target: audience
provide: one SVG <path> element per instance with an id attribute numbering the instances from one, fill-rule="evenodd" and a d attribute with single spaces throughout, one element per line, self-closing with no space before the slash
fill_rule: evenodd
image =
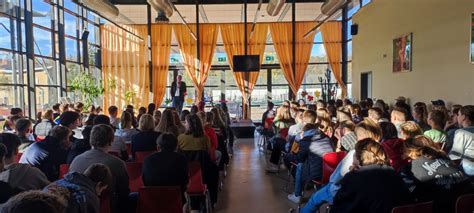
<path id="1" fill-rule="evenodd" d="M 334 198 L 333 204 L 331 207 L 331 212 L 362 212 L 385 213 L 391 212 L 393 207 L 410 203 L 410 196 L 408 190 L 400 176 L 389 165 L 389 160 L 384 151 L 382 146 L 377 142 L 371 139 L 365 139 L 358 142 L 355 147 L 354 160 L 350 171 L 339 181 L 340 188 Z"/>
<path id="2" fill-rule="evenodd" d="M 173 135 L 176 137 L 180 134 L 179 131 L 179 130 L 174 121 L 173 113 L 171 109 L 165 109 L 161 115 L 161 117 L 158 124 L 155 128 L 155 131 L 162 133 L 168 133 Z"/>
<path id="3" fill-rule="evenodd" d="M 13 191 L 9 184 L 7 182 L 0 179 L 0 211 L 1 209 L 1 204 L 5 203 L 13 194 Z M 4 159 L 7 153 L 7 148 L 2 144 L 0 144 L 0 171 L 2 171 L 4 170 L 4 166 L 5 164 Z"/>
<path id="4" fill-rule="evenodd" d="M 474 114 L 474 106 L 472 105 L 462 106 L 457 115 L 459 126 L 463 128 L 456 130 L 454 137 L 452 149 L 449 153 L 449 157 L 453 160 L 460 160 L 463 169 L 466 174 L 470 176 L 474 176 Z"/>
<path id="5" fill-rule="evenodd" d="M 160 120 L 162 115 L 161 111 L 157 110 L 155 110 L 155 112 L 153 113 L 154 123 L 156 127 L 160 122 Z"/>
<path id="6" fill-rule="evenodd" d="M 68 150 L 71 146 L 70 138 L 72 134 L 71 130 L 66 127 L 62 126 L 55 126 L 49 133 L 49 134 L 43 141 L 34 143 L 23 153 L 19 162 L 28 164 L 38 168 L 46 175 L 49 181 L 53 181 L 59 178 L 59 166 L 66 163 L 68 154 Z"/>
<path id="7" fill-rule="evenodd" d="M 49 182 L 47 177 L 41 170 L 36 167 L 30 166 L 29 164 L 17 163 L 17 159 L 18 149 L 20 142 L 19 138 L 15 135 L 10 133 L 0 133 L 0 144 L 6 148 L 6 152 L 3 156 L 2 168 L 0 168 L 0 181 L 7 183 L 12 189 L 14 194 L 21 192 L 31 190 L 37 190 L 41 189 L 46 186 Z"/>
<path id="8" fill-rule="evenodd" d="M 100 124 L 92 128 L 90 139 L 91 149 L 76 157 L 72 162 L 70 166 L 69 172 L 83 173 L 88 169 L 90 165 L 97 164 L 103 164 L 110 169 L 112 176 L 111 184 L 108 191 L 111 198 L 111 202 L 112 212 L 123 212 L 127 209 L 128 203 L 128 196 L 130 192 L 129 185 L 129 176 L 124 162 L 118 158 L 107 153 L 114 139 L 114 133 L 113 129 L 110 125 Z"/>
<path id="9" fill-rule="evenodd" d="M 289 127 L 295 124 L 295 120 L 291 116 L 290 107 L 285 105 L 281 105 L 277 110 L 276 115 L 274 119 L 273 124 L 275 135 L 274 139 L 271 142 L 272 147 L 272 151 L 270 159 L 270 163 L 267 169 L 267 172 L 277 172 L 279 167 L 279 161 L 281 152 L 284 148 L 288 134 Z"/>
<path id="10" fill-rule="evenodd" d="M 23 153 L 27 147 L 28 148 L 33 142 L 35 142 L 34 138 L 32 134 L 32 123 L 29 119 L 25 118 L 21 118 L 15 122 L 15 132 L 18 137 L 19 137 L 21 144 L 19 148 L 20 153 Z"/>
<path id="11" fill-rule="evenodd" d="M 34 126 L 33 131 L 37 138 L 38 137 L 39 139 L 43 139 L 48 135 L 49 131 L 57 124 L 54 123 L 53 110 L 49 109 L 43 113 L 41 121 Z"/>
<path id="12" fill-rule="evenodd" d="M 211 143 L 209 137 L 205 135 L 203 126 L 202 122 L 198 116 L 194 114 L 189 114 L 186 118 L 186 132 L 178 136 L 178 149 L 184 151 L 197 151 L 201 150 L 209 153 L 211 150 Z"/>
<path id="13" fill-rule="evenodd" d="M 428 118 L 428 123 L 431 128 L 430 130 L 424 132 L 424 136 L 425 135 L 432 139 L 435 143 L 444 144 L 447 140 L 447 135 L 445 131 L 444 133 L 444 129 L 446 122 L 446 120 L 444 112 L 438 110 L 434 110 L 429 113 Z M 439 147 L 442 148 L 441 144 Z"/>
<path id="14" fill-rule="evenodd" d="M 419 125 L 416 122 L 412 121 L 408 121 L 403 123 L 399 126 L 400 129 L 398 135 L 400 135 L 400 138 L 405 140 L 409 138 L 412 138 L 418 135 L 423 135 L 423 131 Z"/>
<path id="15" fill-rule="evenodd" d="M 0 208 L 0 212 L 5 213 L 35 213 L 39 212 L 58 213 L 65 213 L 68 203 L 63 199 L 51 193 L 40 191 L 33 190 L 33 191 L 24 192 L 17 195 L 11 198 Z"/>
<path id="16" fill-rule="evenodd" d="M 126 142 L 129 143 L 131 143 L 131 141 L 134 135 L 138 134 L 138 131 L 134 128 L 132 128 L 133 120 L 133 118 L 131 114 L 127 111 L 123 111 L 121 116 L 120 123 L 120 128 L 116 130 L 115 135 L 115 136 L 120 137 Z"/>
<path id="17" fill-rule="evenodd" d="M 118 108 L 115 106 L 113 105 L 108 108 L 108 112 L 110 117 L 110 124 L 116 129 L 118 129 L 119 128 L 120 120 L 118 117 Z"/>
<path id="18" fill-rule="evenodd" d="M 131 150 L 133 158 L 135 158 L 135 154 L 136 152 L 147 151 L 155 151 L 156 149 L 156 141 L 160 134 L 159 132 L 154 131 L 155 127 L 154 125 L 154 121 L 152 115 L 147 114 L 143 114 L 140 119 L 138 128 L 140 132 L 132 137 L 131 144 Z"/>
<path id="19" fill-rule="evenodd" d="M 138 123 L 140 121 L 141 117 L 145 114 L 147 114 L 147 109 L 144 107 L 140 107 L 138 111 L 137 119 L 136 119 Z M 152 114 L 151 116 L 153 116 Z"/>
<path id="20" fill-rule="evenodd" d="M 43 191 L 45 191 L 55 195 L 61 198 L 67 202 L 66 212 L 100 212 L 100 202 L 99 197 L 102 193 L 110 184 L 112 179 L 112 175 L 108 167 L 102 164 L 92 164 L 85 170 L 84 174 L 74 172 L 67 174 L 64 178 L 54 182 L 44 188 Z"/>

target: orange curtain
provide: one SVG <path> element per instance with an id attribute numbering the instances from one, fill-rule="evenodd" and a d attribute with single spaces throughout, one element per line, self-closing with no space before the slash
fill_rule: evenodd
<path id="1" fill-rule="evenodd" d="M 243 34 L 244 30 L 244 24 L 240 23 L 235 24 L 220 24 L 221 33 L 224 45 L 231 69 L 233 69 L 233 61 L 232 59 L 234 55 L 245 55 L 245 39 Z M 268 31 L 268 24 L 256 24 L 254 31 L 250 38 L 251 24 L 247 24 L 248 32 L 247 39 L 248 43 L 247 45 L 248 47 L 247 54 L 252 55 L 260 55 L 260 59 L 262 62 L 264 53 Z M 250 97 L 259 75 L 259 72 L 244 72 L 233 72 L 235 81 L 239 88 L 242 94 L 244 102 L 244 105 L 247 104 L 247 99 Z"/>
<path id="2" fill-rule="evenodd" d="M 305 75 L 306 70 L 309 61 L 314 38 L 314 33 L 313 33 L 306 37 L 303 35 L 317 24 L 314 22 L 297 22 L 295 32 L 296 38 L 296 50 L 295 59 L 293 59 L 292 48 L 292 23 L 270 23 L 270 29 L 276 52 L 285 77 L 289 84 L 289 85 L 296 97 L 297 94 Z M 296 59 L 296 68 L 293 72 L 292 61 Z"/>
<path id="3" fill-rule="evenodd" d="M 179 24 L 181 25 L 174 25 L 174 30 L 180 49 L 180 53 L 182 57 L 186 72 L 193 82 L 197 94 L 195 102 L 198 103 L 202 98 L 204 88 L 212 62 L 212 60 L 216 46 L 218 31 L 218 26 L 215 24 L 200 24 L 199 27 L 200 61 L 197 60 L 197 41 L 192 36 L 188 29 L 185 25 Z M 189 25 L 192 31 L 196 34 L 196 26 L 194 23 L 193 25 Z"/>
<path id="4" fill-rule="evenodd" d="M 104 90 L 103 101 L 105 110 L 112 105 L 116 106 L 120 109 L 124 109 L 126 105 L 131 104 L 137 106 L 146 106 L 149 102 L 149 92 L 148 49 L 146 40 L 147 36 L 147 27 L 142 25 L 130 26 L 124 26 L 129 30 L 143 39 L 141 39 L 113 25 L 106 24 L 100 26 L 101 34 L 102 68 L 102 75 Z"/>
<path id="5" fill-rule="evenodd" d="M 341 31 L 342 27 L 342 23 L 339 21 L 334 21 L 332 22 L 327 22 L 323 24 L 320 28 L 322 35 L 324 47 L 327 53 L 328 61 L 331 67 L 336 80 L 340 86 L 342 91 L 342 98 L 346 97 L 347 92 L 347 88 L 342 79 L 341 67 L 342 53 L 342 42 L 341 44 L 342 37 L 342 33 Z"/>
<path id="6" fill-rule="evenodd" d="M 170 60 L 171 39 L 172 33 L 172 25 L 168 24 L 153 24 L 151 30 L 151 37 L 152 59 L 152 63 L 153 67 L 152 76 L 153 83 L 152 87 L 153 95 L 153 102 L 158 106 L 160 106 L 164 96 L 165 96 L 167 83 L 167 77 Z"/>

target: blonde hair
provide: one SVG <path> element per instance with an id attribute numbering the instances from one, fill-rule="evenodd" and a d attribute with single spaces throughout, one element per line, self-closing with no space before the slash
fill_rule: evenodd
<path id="1" fill-rule="evenodd" d="M 153 131 L 155 127 L 155 125 L 153 117 L 149 114 L 143 114 L 140 119 L 139 121 L 139 125 L 138 129 L 141 131 Z"/>
<path id="2" fill-rule="evenodd" d="M 423 135 L 423 131 L 419 125 L 416 122 L 412 121 L 408 121 L 406 122 L 405 122 L 400 125 L 400 129 L 402 133 L 403 134 L 407 136 L 407 138 L 412 138 L 419 135 Z"/>
<path id="3" fill-rule="evenodd" d="M 51 120 L 55 119 L 53 117 L 54 111 L 52 109 L 48 109 L 43 113 L 42 118 L 45 119 Z"/>
<path id="4" fill-rule="evenodd" d="M 446 154 L 442 151 L 438 149 L 437 148 L 435 144 L 430 138 L 423 135 L 419 135 L 421 136 L 415 136 L 417 137 L 407 139 L 403 144 L 403 148 L 405 155 L 409 157 L 414 160 L 422 156 L 423 156 L 429 159 L 442 158 L 447 158 Z"/>
<path id="5" fill-rule="evenodd" d="M 317 117 L 317 121 L 319 129 L 324 132 L 327 132 L 328 130 L 331 126 L 331 117 L 329 113 L 326 109 L 322 108 L 321 108 L 316 111 Z"/>
<path id="6" fill-rule="evenodd" d="M 283 121 L 283 122 L 287 121 L 291 121 L 292 117 L 291 118 L 290 107 L 286 105 L 281 105 L 281 106 L 277 108 L 276 114 L 275 116 L 275 120 Z"/>
<path id="7" fill-rule="evenodd" d="M 355 148 L 355 153 L 354 155 L 357 160 L 359 164 L 354 166 L 363 166 L 376 164 L 383 165 L 389 165 L 389 160 L 383 148 L 379 143 L 375 141 L 370 138 L 366 138 L 356 143 Z"/>
<path id="8" fill-rule="evenodd" d="M 163 133 L 170 133 L 176 136 L 178 136 L 178 128 L 175 123 L 174 121 L 173 112 L 169 109 L 165 109 L 161 115 L 161 116 L 160 120 L 158 124 L 155 128 L 155 132 L 156 131 Z"/>
<path id="9" fill-rule="evenodd" d="M 364 132 L 368 137 L 369 138 L 377 142 L 381 140 L 382 136 L 382 132 L 378 124 L 373 121 L 369 119 L 365 118 L 364 120 L 357 124 L 355 128 L 356 132 L 359 131 L 364 131 Z"/>

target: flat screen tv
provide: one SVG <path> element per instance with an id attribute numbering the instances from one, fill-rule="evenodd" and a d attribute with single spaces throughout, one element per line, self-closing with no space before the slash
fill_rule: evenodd
<path id="1" fill-rule="evenodd" d="M 233 58 L 233 68 L 234 72 L 258 72 L 260 69 L 260 59 L 259 55 L 234 55 Z"/>

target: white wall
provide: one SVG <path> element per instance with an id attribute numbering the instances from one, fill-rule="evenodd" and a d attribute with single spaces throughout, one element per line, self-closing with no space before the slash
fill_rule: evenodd
<path id="1" fill-rule="evenodd" d="M 373 71 L 373 88 L 372 93 L 374 98 L 380 98 L 391 103 L 398 96 L 402 95 L 408 98 L 412 104 L 416 101 L 428 101 L 440 98 L 450 103 L 465 104 L 474 104 L 474 64 L 470 63 L 471 14 L 474 10 L 474 0 L 374 0 L 353 16 L 353 23 L 359 25 L 359 33 L 353 37 L 353 70 L 352 79 L 353 83 L 352 94 L 356 101 L 360 96 L 360 76 L 361 72 Z M 392 73 L 392 39 L 411 32 L 413 33 L 413 51 L 412 72 L 402 73 Z"/>

